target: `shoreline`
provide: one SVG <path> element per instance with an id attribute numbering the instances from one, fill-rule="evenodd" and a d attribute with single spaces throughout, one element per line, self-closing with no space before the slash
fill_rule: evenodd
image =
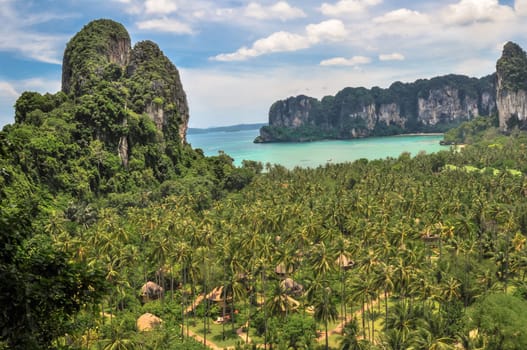
<path id="1" fill-rule="evenodd" d="M 443 133 L 403 133 L 405 134 L 402 134 L 392 135 L 398 137 L 407 136 L 442 136 L 445 134 Z"/>

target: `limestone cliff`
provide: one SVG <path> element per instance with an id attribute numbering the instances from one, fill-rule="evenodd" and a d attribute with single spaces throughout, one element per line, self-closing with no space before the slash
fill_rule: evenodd
<path id="1" fill-rule="evenodd" d="M 310 116 L 314 113 L 313 108 L 316 108 L 318 102 L 316 99 L 302 95 L 295 98 L 292 97 L 282 101 L 278 101 L 271 106 L 269 114 L 269 122 L 270 124 L 282 127 L 296 127 L 309 124 L 314 122 Z"/>
<path id="2" fill-rule="evenodd" d="M 161 141 L 185 144 L 189 117 L 189 110 L 186 96 L 181 83 L 178 70 L 154 42 L 148 41 L 138 42 L 132 50 L 129 34 L 122 25 L 114 21 L 102 19 L 91 22 L 72 38 L 67 45 L 64 53 L 62 75 L 62 91 L 74 98 L 79 106 L 75 117 L 90 130 L 92 135 L 118 154 L 126 167 L 134 145 L 143 143 L 145 136 L 134 135 L 134 127 L 140 133 L 148 129 L 141 120 L 142 115 L 148 116 L 155 126 Z"/>
<path id="3" fill-rule="evenodd" d="M 150 41 L 143 41 L 136 44 L 131 53 L 130 62 L 126 69 L 126 75 L 129 80 L 128 85 L 133 96 L 133 107 L 137 113 L 147 113 L 155 123 L 158 129 L 171 136 L 179 138 L 182 142 L 186 142 L 186 134 L 189 118 L 189 110 L 186 95 L 183 89 L 178 70 L 159 48 L 157 44 Z"/>
<path id="4" fill-rule="evenodd" d="M 72 93 L 78 96 L 92 92 L 94 87 L 102 80 L 113 80 L 120 77 L 114 75 L 116 68 L 124 68 L 128 62 L 131 46 L 130 37 L 124 26 L 111 20 L 102 19 L 93 21 L 88 24 L 68 42 L 63 56 L 62 77 L 62 91 L 66 93 Z"/>
<path id="5" fill-rule="evenodd" d="M 411 132 L 443 131 L 449 127 L 479 115 L 488 115 L 494 111 L 496 107 L 494 96 L 494 75 L 479 79 L 456 75 L 449 75 L 428 80 L 421 80 L 407 84 L 396 82 L 386 90 L 376 87 L 371 89 L 359 88 L 345 88 L 334 96 L 326 96 L 321 101 L 303 95 L 276 102 L 271 107 L 269 113 L 269 126 L 263 127 L 256 142 L 293 141 L 306 141 L 327 138 L 338 138 L 345 139 L 361 137 L 390 135 Z"/>
<path id="6" fill-rule="evenodd" d="M 504 47 L 502 56 L 498 61 L 496 66 L 497 70 L 497 85 L 496 96 L 500 129 L 506 131 L 513 127 L 518 126 L 521 128 L 527 128 L 527 56 L 521 47 L 514 43 L 508 42 Z"/>

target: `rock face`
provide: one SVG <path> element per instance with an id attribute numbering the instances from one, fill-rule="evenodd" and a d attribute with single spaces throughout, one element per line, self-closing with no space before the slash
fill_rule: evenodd
<path id="1" fill-rule="evenodd" d="M 371 89 L 359 88 L 345 88 L 334 96 L 326 96 L 321 101 L 303 95 L 276 102 L 271 107 L 269 113 L 269 125 L 261 128 L 260 135 L 255 142 L 296 141 L 306 141 L 325 138 L 347 139 L 361 137 L 391 135 L 410 132 L 422 132 L 443 131 L 449 127 L 479 115 L 489 115 L 496 110 L 494 75 L 478 79 L 455 75 L 450 75 L 427 80 L 419 80 L 410 84 L 396 82 L 387 89 L 375 87 Z"/>
<path id="2" fill-rule="evenodd" d="M 500 129 L 506 131 L 513 127 L 518 126 L 521 128 L 527 128 L 527 56 L 524 50 L 515 43 L 509 42 L 504 46 L 502 57 L 498 61 L 496 66 L 497 70 L 497 87 L 496 96 Z"/>
<path id="3" fill-rule="evenodd" d="M 292 97 L 282 101 L 277 101 L 271 106 L 269 114 L 269 123 L 276 126 L 285 127 L 296 127 L 309 124 L 314 124 L 314 120 L 309 116 L 313 113 L 313 108 L 317 108 L 318 102 L 316 99 L 304 95 L 300 95 L 295 98 Z"/>
<path id="4" fill-rule="evenodd" d="M 181 83 L 178 70 L 159 48 L 156 44 L 150 41 L 143 41 L 136 44 L 131 53 L 130 62 L 126 69 L 126 75 L 131 81 L 130 88 L 132 93 L 138 97 L 133 100 L 133 105 L 137 113 L 147 113 L 155 123 L 158 129 L 185 142 L 189 118 L 189 110 L 186 96 Z"/>
<path id="5" fill-rule="evenodd" d="M 178 70 L 163 53 L 156 44 L 150 41 L 138 42 L 132 50 L 129 34 L 121 24 L 110 20 L 103 19 L 91 22 L 72 38 L 67 45 L 64 53 L 62 75 L 62 91 L 89 107 L 83 109 L 82 122 L 92 127 L 92 134 L 118 154 L 124 166 L 128 165 L 129 157 L 135 144 L 145 141 L 132 136 L 126 131 L 136 124 L 141 115 L 147 115 L 154 123 L 162 141 L 185 144 L 189 118 L 189 110 L 186 96 L 181 83 Z M 90 110 L 90 106 L 101 105 L 97 97 L 102 94 L 114 103 L 102 116 L 98 107 L 96 113 Z"/>
<path id="6" fill-rule="evenodd" d="M 128 63 L 131 47 L 131 42 L 130 37 L 123 25 L 110 20 L 102 19 L 93 21 L 88 24 L 68 42 L 63 56 L 62 77 L 62 91 L 66 93 L 72 93 L 78 96 L 91 92 L 98 82 L 109 78 L 110 68 L 115 67 L 124 68 Z"/>

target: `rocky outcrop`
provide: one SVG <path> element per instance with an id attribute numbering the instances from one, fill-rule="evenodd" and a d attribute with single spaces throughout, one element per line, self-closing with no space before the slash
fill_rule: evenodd
<path id="1" fill-rule="evenodd" d="M 110 20 L 102 19 L 93 21 L 88 24 L 68 42 L 63 56 L 62 77 L 62 91 L 66 93 L 72 93 L 78 96 L 92 92 L 92 89 L 102 80 L 112 80 L 112 68 L 117 67 L 123 69 L 128 63 L 131 47 L 131 41 L 128 33 L 122 24 Z"/>
<path id="2" fill-rule="evenodd" d="M 444 88 L 431 90 L 427 98 L 418 98 L 418 121 L 425 125 L 435 125 L 441 123 L 450 123 L 461 120 L 467 120 L 479 115 L 478 106 L 478 99 L 474 97 L 465 97 L 463 101 L 460 96 L 462 95 L 457 88 L 450 86 L 445 86 Z"/>
<path id="3" fill-rule="evenodd" d="M 269 113 L 269 125 L 261 128 L 260 135 L 255 142 L 295 141 L 307 141 L 326 138 L 336 138 L 345 139 L 372 136 L 381 136 L 412 132 L 422 132 L 443 131 L 451 126 L 479 115 L 489 115 L 496 109 L 496 103 L 494 97 L 495 88 L 493 75 L 479 79 L 456 75 L 450 75 L 427 80 L 419 80 L 411 84 L 395 83 L 387 89 L 375 88 L 370 89 L 360 88 L 345 88 L 334 96 L 326 96 L 321 101 L 303 95 L 276 102 L 271 107 Z"/>
<path id="4" fill-rule="evenodd" d="M 189 110 L 186 95 L 181 84 L 179 72 L 175 66 L 163 53 L 157 45 L 151 41 L 143 41 L 136 44 L 131 53 L 130 62 L 126 69 L 126 75 L 130 80 L 129 86 L 131 90 L 138 97 L 133 100 L 133 107 L 137 113 L 147 113 L 155 123 L 158 129 L 172 138 L 178 138 L 182 142 L 186 142 L 186 134 L 189 118 Z"/>
<path id="5" fill-rule="evenodd" d="M 310 97 L 303 95 L 295 97 L 291 97 L 285 100 L 276 102 L 271 106 L 269 114 L 269 120 L 270 124 L 282 127 L 297 127 L 302 125 L 313 124 L 314 122 L 313 114 L 318 102 L 315 98 Z"/>
<path id="6" fill-rule="evenodd" d="M 128 123 L 129 118 L 137 119 L 137 115 L 148 115 L 155 125 L 161 136 L 161 141 L 185 144 L 189 118 L 189 108 L 178 70 L 154 42 L 148 41 L 141 41 L 132 48 L 129 34 L 121 24 L 110 20 L 103 19 L 94 21 L 88 24 L 69 41 L 64 53 L 62 75 L 62 91 L 75 97 L 77 101 L 86 102 L 86 108 L 82 108 L 81 121 L 92 128 L 91 133 L 120 156 L 123 166 L 128 166 L 129 158 L 135 144 L 145 141 L 130 134 L 130 128 L 138 122 Z M 112 100 L 112 105 L 101 103 L 98 97 L 105 93 L 104 99 Z M 111 107 L 102 113 L 99 105 Z"/>
<path id="7" fill-rule="evenodd" d="M 506 131 L 516 126 L 523 128 L 527 128 L 527 56 L 521 47 L 514 43 L 508 42 L 504 47 L 502 56 L 498 61 L 496 66 L 497 70 L 497 85 L 496 96 L 500 129 Z"/>

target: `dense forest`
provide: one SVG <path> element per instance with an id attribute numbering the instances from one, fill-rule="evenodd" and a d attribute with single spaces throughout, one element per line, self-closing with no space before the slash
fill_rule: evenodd
<path id="1" fill-rule="evenodd" d="M 478 118 L 446 134 L 445 140 L 465 144 L 433 154 L 402 154 L 398 157 L 288 170 L 283 166 L 246 161 L 238 168 L 226 153 L 209 158 L 189 146 L 179 132 L 184 119 L 176 105 L 184 100 L 156 70 L 156 66 L 176 72 L 154 44 L 146 41 L 130 51 L 133 63 L 120 66 L 104 55 L 90 61 L 87 67 L 73 64 L 67 76 L 79 73 L 82 80 L 68 83 L 71 88 L 53 95 L 25 92 L 15 105 L 15 123 L 0 131 L 0 280 L 0 349 L 187 349 L 226 348 L 251 349 L 523 349 L 527 348 L 527 184 L 527 133 L 513 127 L 505 136 L 497 127 L 497 118 Z M 106 35 L 109 41 L 95 40 L 102 47 L 128 34 L 117 29 L 115 22 L 104 20 L 89 23 L 78 38 Z M 167 120 L 152 119 L 147 106 L 160 105 Z M 128 144 L 123 158 L 122 139 Z M 66 52 L 77 52 L 74 44 Z M 150 74 L 139 75 L 139 67 Z M 145 78 L 140 85 L 132 81 Z"/>

